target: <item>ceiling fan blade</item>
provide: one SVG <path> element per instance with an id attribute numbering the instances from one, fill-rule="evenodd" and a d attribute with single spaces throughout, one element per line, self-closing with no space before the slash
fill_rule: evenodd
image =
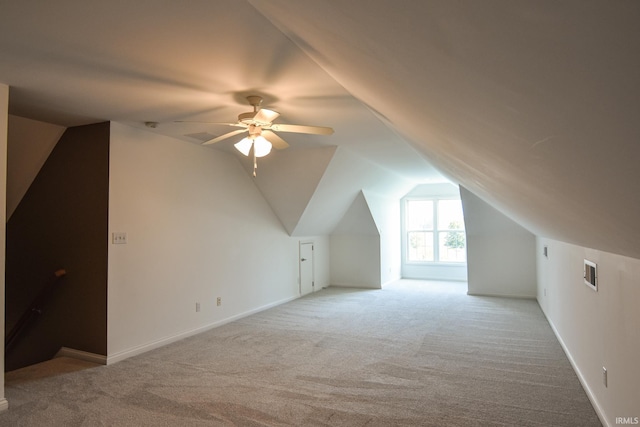
<path id="1" fill-rule="evenodd" d="M 300 125 L 280 124 L 271 124 L 270 129 L 275 131 L 290 132 L 310 134 L 326 135 L 330 135 L 334 133 L 333 129 L 329 127 L 311 126 Z"/>
<path id="2" fill-rule="evenodd" d="M 233 123 L 221 123 L 217 122 L 199 121 L 193 121 L 182 120 L 178 121 L 174 121 L 174 123 L 196 123 L 214 125 L 226 126 L 241 127 L 246 127 L 248 126 L 243 123 L 237 123 L 239 122 Z"/>
<path id="3" fill-rule="evenodd" d="M 208 145 L 213 144 L 230 137 L 247 131 L 246 129 L 242 129 L 238 130 L 235 130 L 231 132 L 222 135 L 207 141 L 203 142 L 202 145 Z"/>
<path id="4" fill-rule="evenodd" d="M 272 123 L 280 114 L 277 112 L 272 110 L 264 109 L 260 109 L 256 114 L 253 119 L 255 121 L 261 123 Z"/>
<path id="5" fill-rule="evenodd" d="M 290 146 L 289 145 L 289 144 L 276 134 L 275 133 L 268 130 L 263 130 L 261 134 L 264 137 L 277 149 L 284 149 Z"/>

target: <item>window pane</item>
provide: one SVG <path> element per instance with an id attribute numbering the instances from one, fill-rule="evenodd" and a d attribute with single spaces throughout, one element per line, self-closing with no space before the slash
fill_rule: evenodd
<path id="1" fill-rule="evenodd" d="M 415 200 L 413 201 L 409 200 L 406 205 L 407 211 L 407 230 L 433 230 L 433 201 L 421 200 Z"/>
<path id="2" fill-rule="evenodd" d="M 438 230 L 458 229 L 463 230 L 464 228 L 464 220 L 462 206 L 460 200 L 440 200 L 438 203 Z"/>
<path id="3" fill-rule="evenodd" d="M 408 232 L 408 261 L 434 261 L 433 232 Z"/>
<path id="4" fill-rule="evenodd" d="M 440 232 L 438 236 L 439 244 L 439 261 L 448 262 L 466 262 L 466 244 L 464 231 L 446 231 L 444 232 Z"/>

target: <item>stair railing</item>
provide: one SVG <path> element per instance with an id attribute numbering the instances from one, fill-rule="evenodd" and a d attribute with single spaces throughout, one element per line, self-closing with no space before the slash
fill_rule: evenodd
<path id="1" fill-rule="evenodd" d="M 48 303 L 61 280 L 67 274 L 65 269 L 60 269 L 55 271 L 53 276 L 42 289 L 33 301 L 29 307 L 23 314 L 5 338 L 5 354 L 9 351 L 10 347 L 14 344 L 20 335 L 37 317 L 43 313 L 45 307 Z"/>

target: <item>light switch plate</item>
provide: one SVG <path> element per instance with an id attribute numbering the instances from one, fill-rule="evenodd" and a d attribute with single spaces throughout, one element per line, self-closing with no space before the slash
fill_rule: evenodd
<path id="1" fill-rule="evenodd" d="M 115 232 L 113 233 L 112 234 L 112 244 L 126 244 L 127 242 L 127 233 L 125 232 Z"/>

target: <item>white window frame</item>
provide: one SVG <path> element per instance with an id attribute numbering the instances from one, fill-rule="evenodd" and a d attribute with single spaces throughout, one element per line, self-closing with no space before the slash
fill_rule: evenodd
<path id="1" fill-rule="evenodd" d="M 449 229 L 443 230 L 438 230 L 438 205 L 440 201 L 449 201 L 451 200 L 460 201 L 460 198 L 450 197 L 406 197 L 402 204 L 402 230 L 404 254 L 404 263 L 408 265 L 453 265 L 457 266 L 462 265 L 466 265 L 466 261 L 440 261 L 440 255 L 439 234 L 450 231 Z M 408 230 L 407 225 L 408 210 L 407 207 L 410 201 L 429 201 L 433 202 L 432 208 L 433 210 L 433 230 Z M 409 247 L 410 241 L 409 233 L 415 231 L 433 232 L 433 247 L 434 261 L 429 261 L 409 260 Z M 461 231 L 466 233 L 465 228 L 462 228 Z"/>

